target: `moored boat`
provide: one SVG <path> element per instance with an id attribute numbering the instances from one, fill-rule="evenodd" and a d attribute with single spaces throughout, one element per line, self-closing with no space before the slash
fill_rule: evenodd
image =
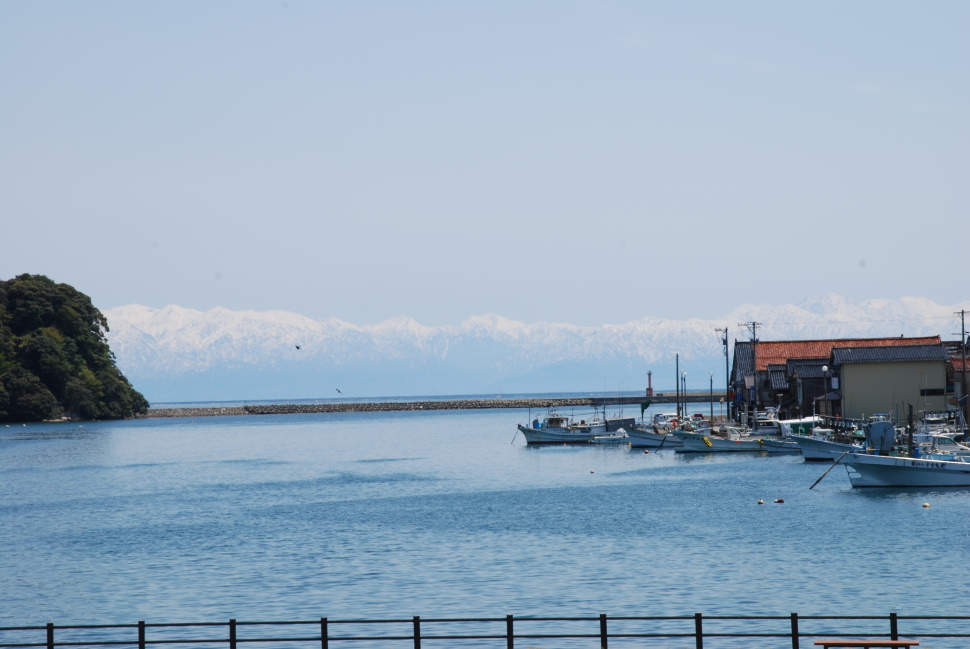
<path id="1" fill-rule="evenodd" d="M 876 415 L 865 426 L 868 452 L 862 453 L 849 453 L 841 461 L 845 464 L 852 487 L 970 487 L 970 455 L 965 454 L 966 447 L 958 443 L 951 437 L 926 428 L 915 433 L 910 430 L 906 435 L 897 430 L 887 416 Z"/>
<path id="2" fill-rule="evenodd" d="M 948 434 L 938 433 L 914 433 L 913 438 L 916 453 L 921 457 L 936 457 L 940 459 L 946 459 L 957 456 L 970 456 L 970 446 L 958 442 Z"/>
<path id="3" fill-rule="evenodd" d="M 846 465 L 850 482 L 853 487 L 970 487 L 970 461 L 961 456 L 953 460 L 853 453 L 845 456 L 841 463 Z"/>
<path id="4" fill-rule="evenodd" d="M 861 442 L 839 441 L 826 433 L 813 433 L 812 435 L 802 436 L 793 436 L 792 441 L 798 445 L 805 461 L 834 461 L 847 452 L 856 453 L 865 451 L 865 447 Z"/>
<path id="5" fill-rule="evenodd" d="M 621 428 L 618 432 L 601 435 L 596 435 L 590 441 L 590 443 L 599 444 L 629 444 L 629 438 L 624 428 Z"/>
<path id="6" fill-rule="evenodd" d="M 617 418 L 582 420 L 578 422 L 572 421 L 568 418 L 551 412 L 541 421 L 536 417 L 529 426 L 519 424 L 518 429 L 525 436 L 527 444 L 531 445 L 546 444 L 562 444 L 587 443 L 593 441 L 595 437 L 618 433 L 620 429 L 633 423 L 635 418 Z"/>
<path id="7" fill-rule="evenodd" d="M 669 429 L 658 429 L 651 425 L 635 424 L 623 429 L 627 434 L 630 445 L 634 447 L 645 448 L 674 448 L 682 446 L 682 442 Z"/>
<path id="8" fill-rule="evenodd" d="M 605 426 L 594 427 L 583 422 L 579 424 L 572 424 L 568 417 L 557 415 L 559 414 L 551 413 L 540 421 L 538 418 L 533 420 L 530 426 L 519 424 L 518 429 L 525 437 L 528 445 L 542 444 L 583 443 L 589 442 L 596 435 L 605 433 Z"/>
<path id="9" fill-rule="evenodd" d="M 691 430 L 677 430 L 673 433 L 681 440 L 682 446 L 674 450 L 679 453 L 698 452 L 708 453 L 713 452 L 746 452 L 783 453 L 798 452 L 797 446 L 792 447 L 786 444 L 770 445 L 765 442 L 784 442 L 783 438 L 776 436 L 753 434 L 749 431 L 733 427 L 706 428 Z"/>
<path id="10" fill-rule="evenodd" d="M 866 448 L 864 434 L 855 428 L 836 428 L 814 427 L 809 435 L 796 435 L 791 438 L 800 448 L 805 461 L 834 461 L 847 452 L 864 452 Z"/>

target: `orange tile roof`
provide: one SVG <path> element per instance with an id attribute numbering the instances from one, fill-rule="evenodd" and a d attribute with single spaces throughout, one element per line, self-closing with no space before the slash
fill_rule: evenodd
<path id="1" fill-rule="evenodd" d="M 756 371 L 766 371 L 768 364 L 785 364 L 788 359 L 829 359 L 833 347 L 864 347 L 903 346 L 929 344 L 941 344 L 940 336 L 930 336 L 928 337 L 902 338 L 844 339 L 800 341 L 759 341 L 756 346 Z"/>

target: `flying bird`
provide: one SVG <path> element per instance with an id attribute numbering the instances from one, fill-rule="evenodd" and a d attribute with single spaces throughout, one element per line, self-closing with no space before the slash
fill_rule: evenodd
<path id="1" fill-rule="evenodd" d="M 295 347 L 297 350 L 301 349 L 301 346 L 299 345 L 295 345 Z"/>
<path id="2" fill-rule="evenodd" d="M 338 389 L 335 390 L 340 394 L 342 394 L 342 392 Z"/>

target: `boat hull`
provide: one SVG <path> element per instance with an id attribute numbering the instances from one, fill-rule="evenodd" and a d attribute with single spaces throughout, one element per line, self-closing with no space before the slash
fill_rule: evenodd
<path id="1" fill-rule="evenodd" d="M 837 442 L 809 437 L 800 437 L 796 436 L 791 439 L 799 446 L 805 461 L 826 462 L 834 461 L 846 452 L 855 453 L 860 453 L 864 450 L 862 446 L 854 444 Z"/>
<path id="2" fill-rule="evenodd" d="M 527 445 L 556 444 L 582 444 L 589 443 L 595 436 L 604 434 L 602 430 L 587 430 L 582 432 L 567 428 L 533 428 L 518 424 L 518 429 L 525 437 Z"/>
<path id="3" fill-rule="evenodd" d="M 790 437 L 784 437 L 782 438 L 767 438 L 763 439 L 763 443 L 767 448 L 767 452 L 772 453 L 800 453 L 801 449 L 797 443 Z"/>
<path id="4" fill-rule="evenodd" d="M 789 453 L 798 451 L 797 446 L 793 449 L 788 445 L 773 446 L 765 442 L 773 441 L 762 437 L 742 437 L 734 439 L 727 439 L 713 435 L 708 432 L 696 431 L 676 431 L 675 435 L 681 440 L 682 446 L 674 450 L 679 453 L 745 452 L 776 453 Z"/>
<path id="5" fill-rule="evenodd" d="M 609 437 L 609 444 L 618 441 L 625 443 L 626 440 L 615 440 L 624 426 L 630 426 L 636 421 L 632 418 L 617 417 L 613 418 L 583 420 L 576 422 L 565 417 L 552 414 L 541 423 L 536 419 L 531 426 L 518 424 L 518 430 L 522 432 L 528 445 L 548 444 L 578 444 L 596 442 L 597 437 Z"/>
<path id="6" fill-rule="evenodd" d="M 849 454 L 841 462 L 846 465 L 850 481 L 853 487 L 970 487 L 970 462 L 945 461 L 929 459 L 858 454 Z"/>
<path id="7" fill-rule="evenodd" d="M 674 448 L 682 446 L 682 442 L 673 433 L 667 432 L 656 432 L 650 427 L 633 426 L 624 429 L 629 439 L 630 446 L 641 448 Z"/>
<path id="8" fill-rule="evenodd" d="M 603 435 L 594 436 L 590 441 L 591 443 L 600 444 L 629 444 L 629 438 L 621 428 L 620 432 Z"/>

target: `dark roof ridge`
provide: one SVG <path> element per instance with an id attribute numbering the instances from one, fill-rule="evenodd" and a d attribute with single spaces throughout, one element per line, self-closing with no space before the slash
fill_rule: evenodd
<path id="1" fill-rule="evenodd" d="M 893 347 L 897 349 L 911 347 L 937 347 L 941 345 L 934 343 L 915 343 L 910 345 L 897 345 Z M 852 349 L 867 349 L 864 347 L 852 347 Z M 874 346 L 873 349 L 879 348 L 880 350 L 884 346 Z"/>
<path id="2" fill-rule="evenodd" d="M 810 339 L 776 340 L 758 340 L 758 344 L 773 343 L 818 343 L 841 342 L 854 341 L 852 342 L 865 341 L 904 340 L 916 340 L 937 339 L 941 338 L 940 334 L 932 334 L 934 335 L 905 337 L 901 336 L 888 336 L 865 338 L 832 338 Z M 740 340 L 739 342 L 743 342 L 750 343 L 750 340 Z"/>

